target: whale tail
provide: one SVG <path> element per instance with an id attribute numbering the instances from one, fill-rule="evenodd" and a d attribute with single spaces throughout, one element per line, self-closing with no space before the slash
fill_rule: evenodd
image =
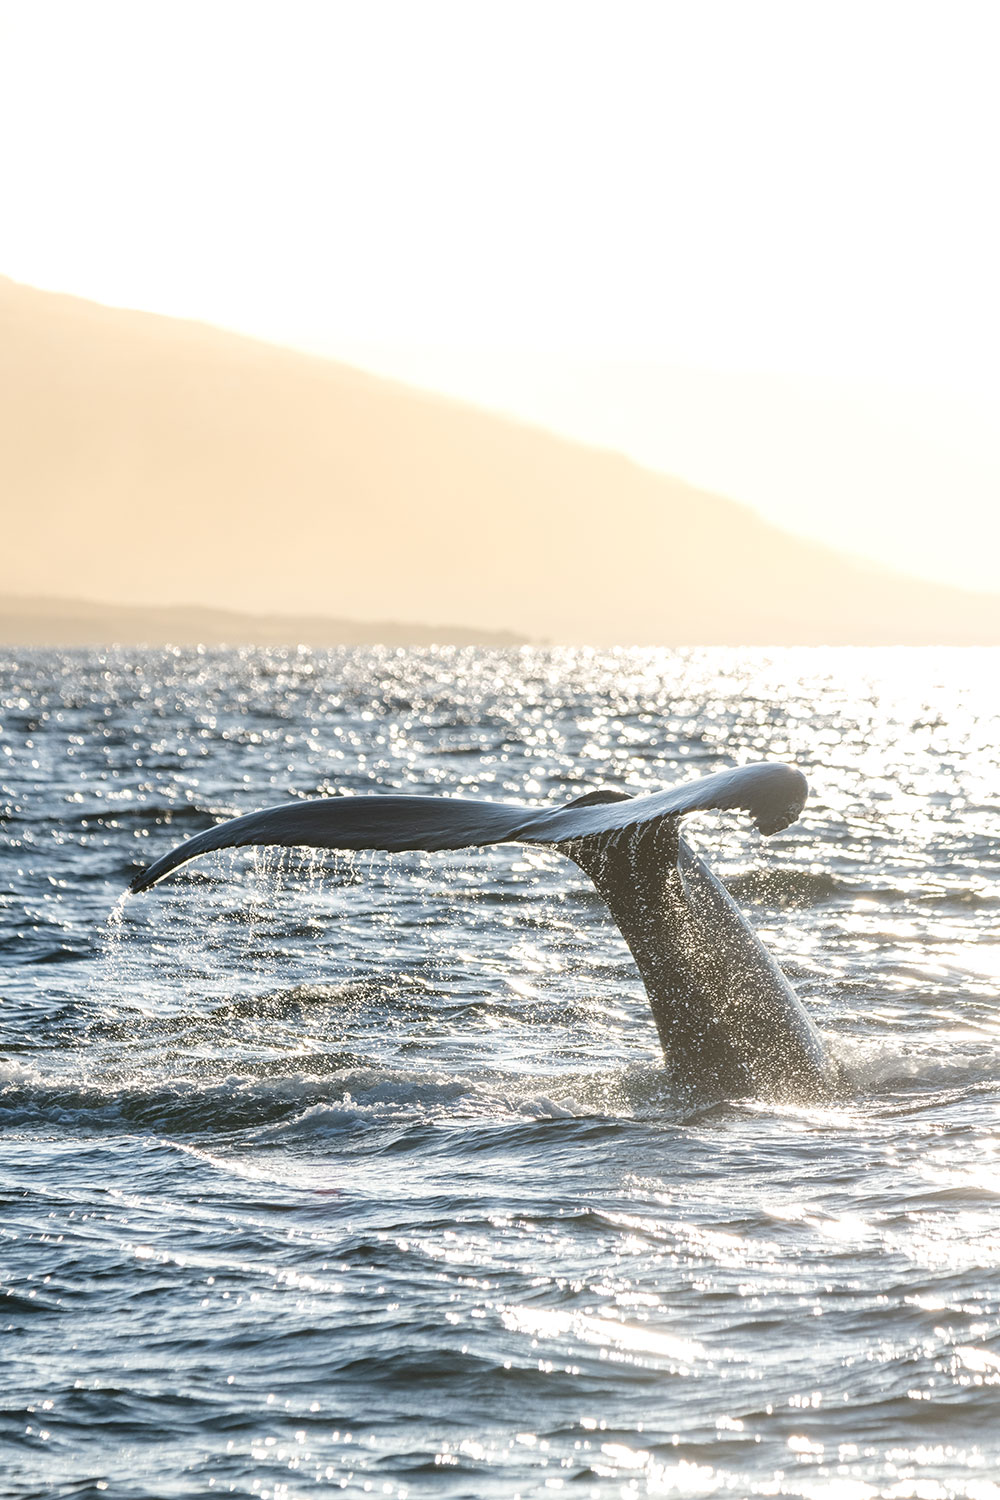
<path id="1" fill-rule="evenodd" d="M 762 834 L 771 834 L 796 821 L 809 790 L 802 772 L 783 764 L 760 763 L 711 775 L 678 788 L 639 797 L 605 788 L 560 806 L 540 809 L 522 805 L 456 798 L 373 794 L 298 800 L 231 819 L 188 839 L 135 876 L 130 887 L 132 893 L 147 890 L 182 865 L 204 853 L 226 848 L 259 845 L 298 846 L 346 851 L 381 850 L 389 852 L 450 850 L 504 843 L 581 847 L 588 841 L 666 821 L 674 824 L 688 814 L 709 809 L 746 810 Z"/>
<path id="2" fill-rule="evenodd" d="M 678 831 L 683 816 L 707 809 L 745 809 L 763 834 L 774 833 L 797 819 L 808 793 L 805 779 L 798 770 L 781 764 L 758 764 L 713 775 L 675 789 L 635 798 L 609 788 L 590 793 L 559 807 L 540 808 L 456 798 L 384 795 L 340 796 L 294 802 L 231 819 L 184 842 L 136 876 L 130 889 L 144 891 L 192 858 L 213 850 L 251 845 L 301 846 L 342 850 L 427 851 L 516 842 L 557 848 L 591 877 L 637 962 L 665 1053 L 680 1075 L 710 1086 L 724 1097 L 749 1091 L 771 1097 L 816 1096 L 829 1089 L 832 1075 L 819 1034 L 777 965 L 719 881 L 688 847 Z"/>

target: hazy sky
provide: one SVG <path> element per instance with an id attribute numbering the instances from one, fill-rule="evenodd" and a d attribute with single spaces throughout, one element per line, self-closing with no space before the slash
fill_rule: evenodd
<path id="1" fill-rule="evenodd" d="M 750 502 L 786 524 L 931 575 L 1000 588 L 1000 218 L 996 206 L 1000 95 L 996 85 L 1000 8 L 995 3 L 783 0 L 588 3 L 584 0 L 352 0 L 318 3 L 187 0 L 0 0 L 0 271 L 36 285 L 207 320 L 360 362 L 559 426 Z"/>

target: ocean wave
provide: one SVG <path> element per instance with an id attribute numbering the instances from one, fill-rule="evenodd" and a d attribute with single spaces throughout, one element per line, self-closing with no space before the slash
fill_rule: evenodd
<path id="1" fill-rule="evenodd" d="M 838 1033 L 829 1037 L 830 1051 L 842 1070 L 851 1093 L 860 1097 L 911 1093 L 917 1106 L 926 1092 L 944 1088 L 965 1092 L 1000 1088 L 1000 1041 L 953 1040 L 945 1045 L 931 1036 L 920 1042 L 881 1038 L 865 1040 Z"/>
<path id="2" fill-rule="evenodd" d="M 196 1135 L 249 1131 L 262 1138 L 314 1136 L 362 1123 L 510 1121 L 511 1117 L 538 1122 L 601 1118 L 676 1117 L 691 1106 L 690 1096 L 672 1089 L 663 1067 L 642 1064 L 561 1078 L 559 1093 L 553 1098 L 550 1079 L 480 1071 L 471 1074 L 367 1065 L 330 1053 L 315 1058 L 316 1071 L 279 1069 L 273 1059 L 258 1060 L 253 1069 L 212 1077 L 164 1077 L 151 1081 L 144 1070 L 126 1074 L 120 1070 L 71 1080 L 11 1059 L 0 1064 L 0 1117 L 8 1128 L 54 1125 L 87 1131 L 140 1129 Z"/>

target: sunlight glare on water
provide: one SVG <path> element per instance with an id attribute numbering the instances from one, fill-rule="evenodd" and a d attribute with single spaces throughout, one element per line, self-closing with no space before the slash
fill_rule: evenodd
<path id="1" fill-rule="evenodd" d="M 286 1497 L 362 1493 L 408 1496 L 791 1496 L 811 1500 L 990 1500 L 1000 1492 L 1000 1162 L 998 982 L 1000 719 L 997 652 L 953 650 L 447 650 L 11 652 L 1 660 L 0 1083 L 5 1399 L 0 1425 L 5 1494 Z M 670 1086 L 640 981 L 622 939 L 580 871 L 553 852 L 504 846 L 442 855 L 256 850 L 208 855 L 143 897 L 121 898 L 137 868 L 218 819 L 301 796 L 387 791 L 559 803 L 604 784 L 639 793 L 761 758 L 803 768 L 813 791 L 801 822 L 767 841 L 734 815 L 692 819 L 688 835 L 751 914 L 846 1070 L 841 1096 L 809 1107 L 695 1098 Z"/>

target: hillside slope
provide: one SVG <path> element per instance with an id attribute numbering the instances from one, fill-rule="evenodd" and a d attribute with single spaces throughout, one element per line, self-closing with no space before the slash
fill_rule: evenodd
<path id="1" fill-rule="evenodd" d="M 93 304 L 0 281 L 0 489 L 5 509 L 0 591 L 153 605 L 189 603 L 256 614 L 319 615 L 359 620 L 456 621 L 481 631 L 505 630 L 562 641 L 679 643 L 1000 642 L 1000 600 L 901 577 L 780 532 L 747 509 L 601 451 L 328 362 L 193 323 Z"/>

